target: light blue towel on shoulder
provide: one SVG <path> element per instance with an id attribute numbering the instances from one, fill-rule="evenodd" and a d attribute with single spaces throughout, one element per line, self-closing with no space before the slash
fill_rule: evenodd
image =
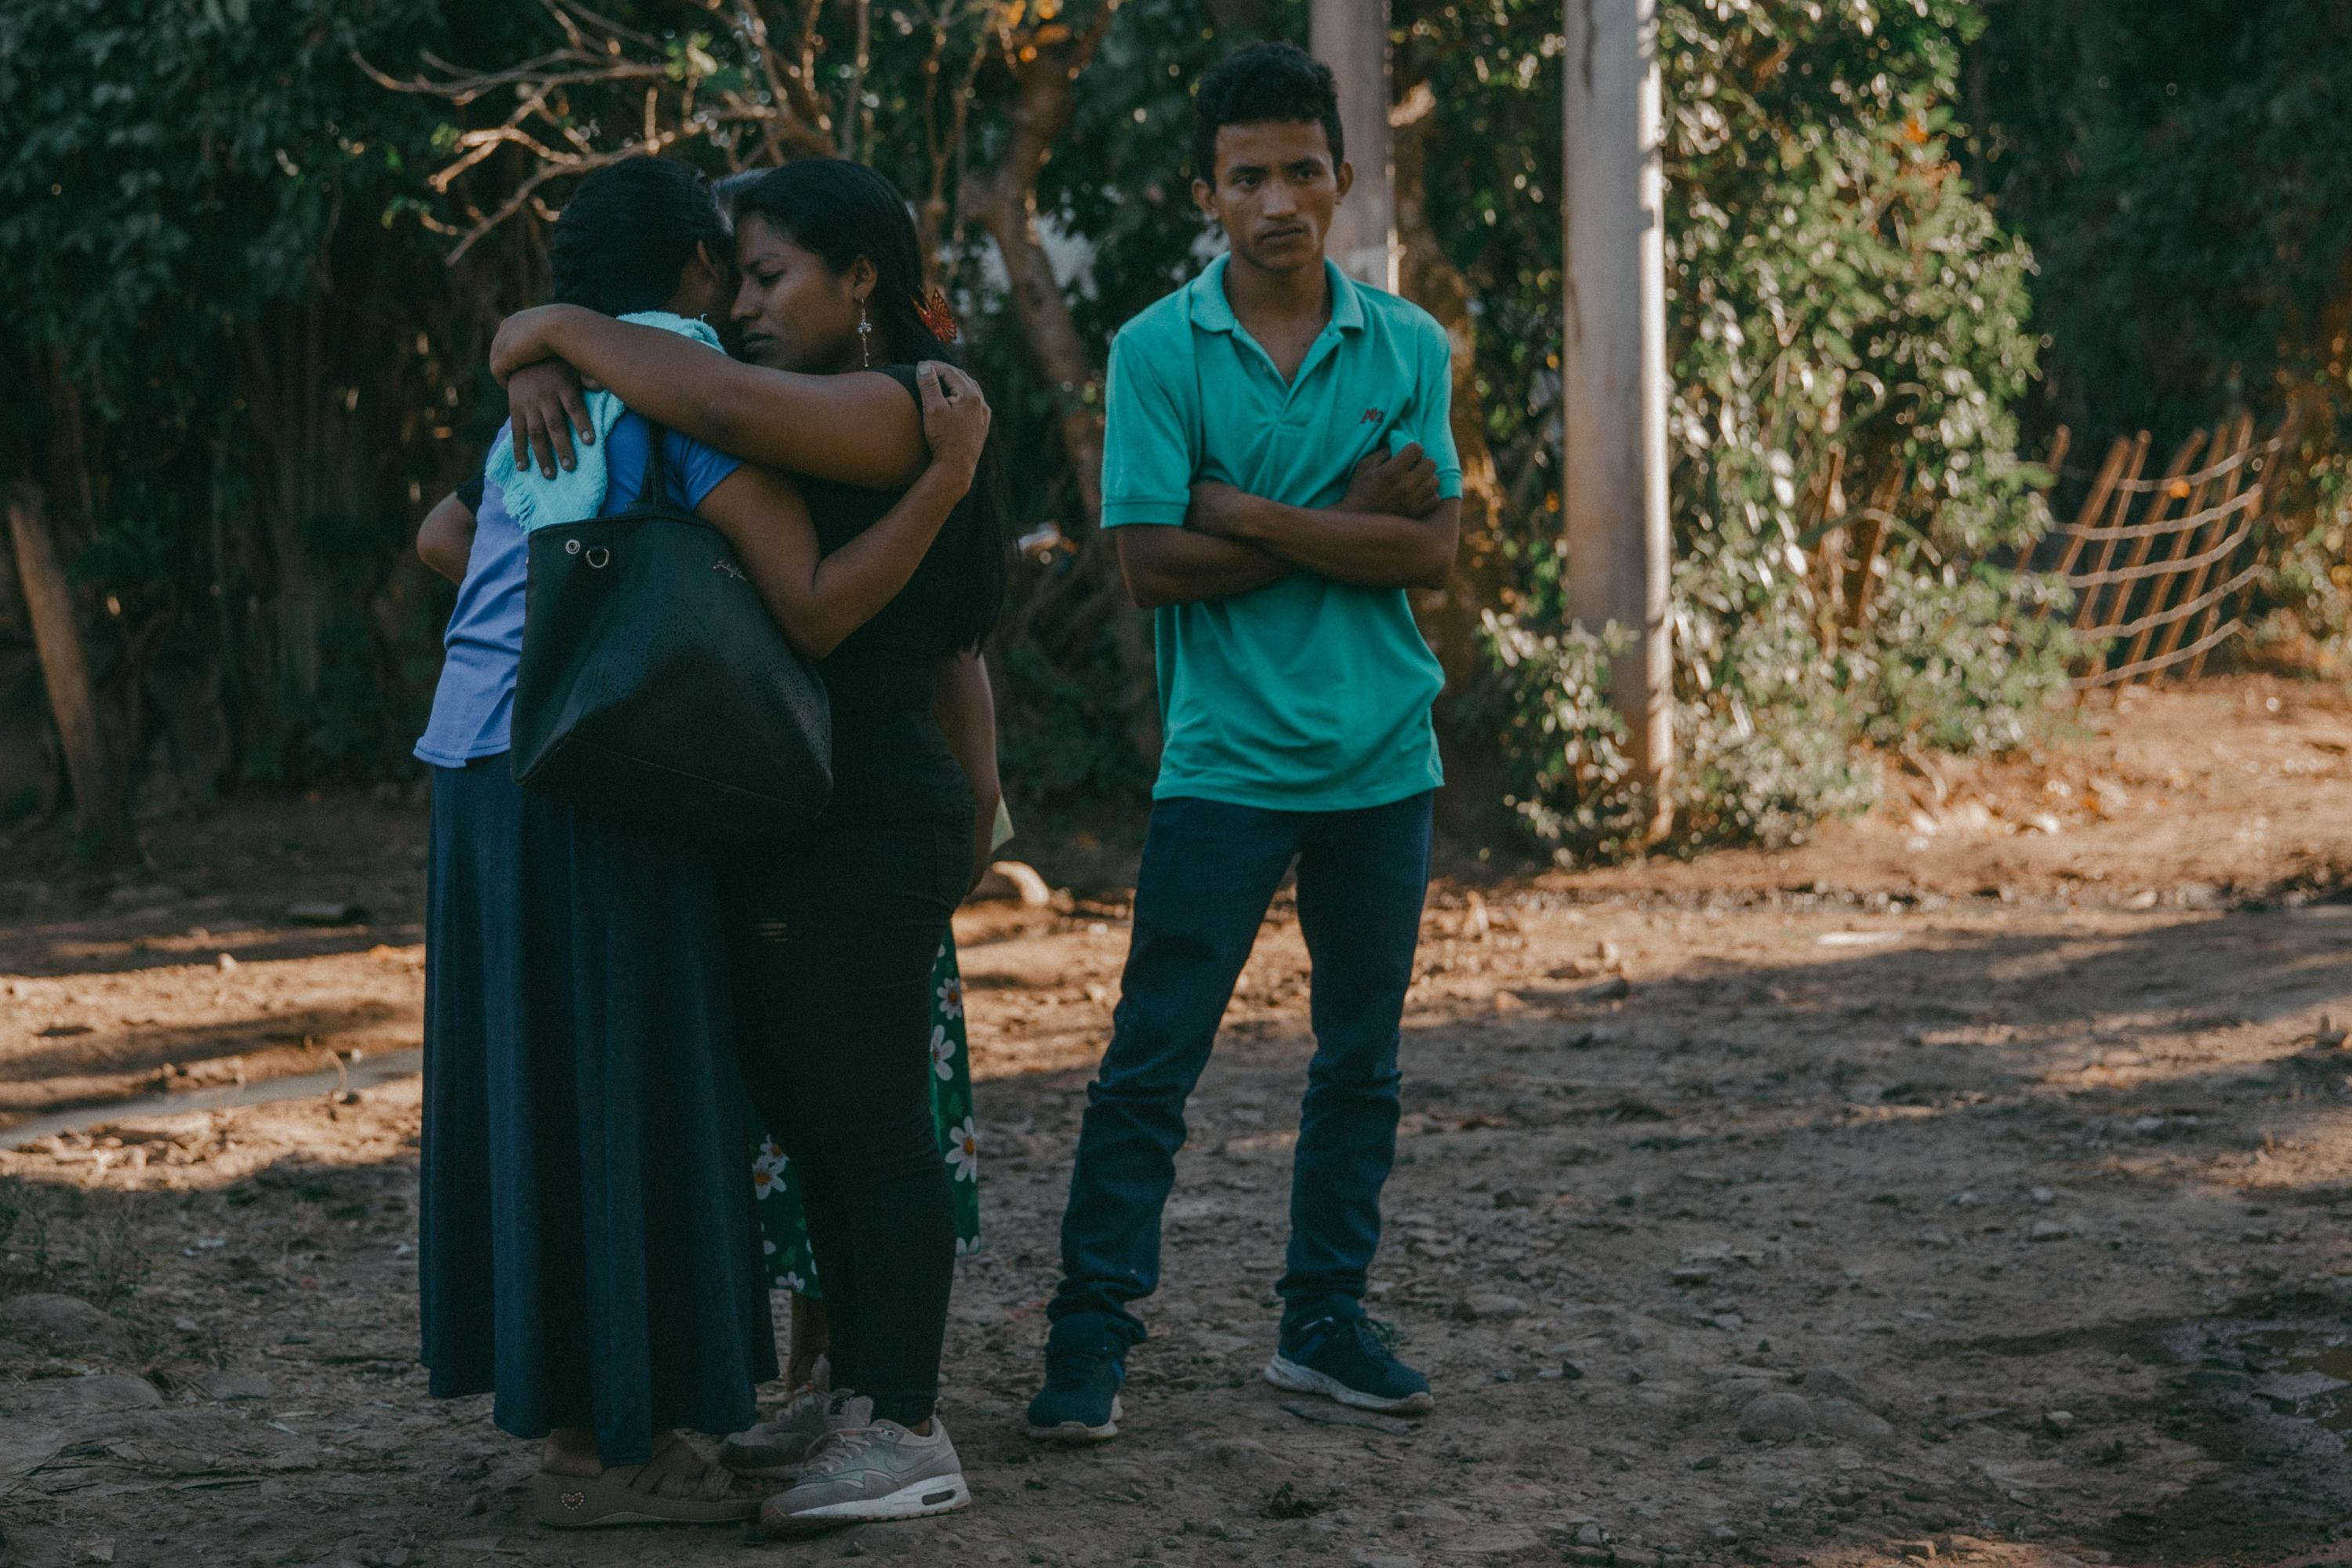
<path id="1" fill-rule="evenodd" d="M 525 531 L 593 518 L 603 510 L 609 485 L 605 439 L 625 407 L 617 395 L 600 390 L 586 394 L 586 407 L 595 437 L 593 445 L 574 445 L 576 466 L 547 479 L 537 467 L 515 470 L 509 441 L 497 442 L 485 468 L 488 479 L 501 488 L 506 511 Z M 717 349 L 721 348 L 716 332 L 707 322 L 663 311 L 645 311 L 622 316 L 621 321 L 677 332 Z"/>

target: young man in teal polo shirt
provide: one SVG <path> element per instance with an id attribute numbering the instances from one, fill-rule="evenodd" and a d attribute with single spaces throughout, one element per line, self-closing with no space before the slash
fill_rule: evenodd
<path id="1" fill-rule="evenodd" d="M 1278 1348 L 1265 1373 L 1276 1385 L 1384 1412 L 1427 1408 L 1427 1381 L 1391 1354 L 1362 1312 L 1398 1120 L 1398 1042 L 1428 874 L 1433 795 L 1443 780 L 1430 713 L 1443 675 L 1414 624 L 1405 590 L 1444 584 L 1456 547 L 1461 476 L 1449 431 L 1450 345 L 1434 320 L 1404 300 L 1350 282 L 1324 258 L 1324 237 L 1349 183 L 1330 71 L 1296 48 L 1261 44 L 1209 71 L 1196 97 L 1195 198 L 1225 229 L 1230 253 L 1124 327 L 1111 349 L 1103 510 L 1133 597 L 1154 611 L 1165 745 L 1136 894 L 1133 934 L 1112 1039 L 1090 1092 L 1063 1232 L 1064 1281 L 1051 1307 L 1046 1385 L 1028 1411 L 1033 1436 L 1075 1443 L 1115 1436 L 1125 1354 L 1146 1331 L 1129 1308 L 1158 1284 L 1160 1218 L 1185 1131 L 1183 1110 L 1272 897 L 1295 862 L 1299 924 L 1312 958 L 1315 1050 L 1300 1114 Z"/>

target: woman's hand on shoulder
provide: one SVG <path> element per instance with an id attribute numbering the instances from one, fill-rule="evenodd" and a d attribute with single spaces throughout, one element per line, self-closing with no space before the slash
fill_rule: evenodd
<path id="1" fill-rule="evenodd" d="M 582 377 L 563 360 L 544 359 L 519 369 L 507 383 L 515 469 L 528 469 L 534 456 L 544 477 L 553 479 L 559 463 L 566 470 L 575 468 L 574 432 L 581 445 L 593 445 L 595 437 L 583 397 Z"/>
<path id="2" fill-rule="evenodd" d="M 968 483 L 976 471 L 991 425 L 992 412 L 977 382 L 962 370 L 939 361 L 921 362 L 918 370 L 924 431 L 934 466 L 954 466 Z"/>

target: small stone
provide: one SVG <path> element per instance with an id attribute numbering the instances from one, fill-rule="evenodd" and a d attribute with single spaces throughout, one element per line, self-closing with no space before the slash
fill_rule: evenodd
<path id="1" fill-rule="evenodd" d="M 107 1538 L 91 1543 L 84 1548 L 77 1562 L 83 1563 L 113 1563 L 116 1560 L 116 1546 L 114 1539 Z"/>
<path id="2" fill-rule="evenodd" d="M 1835 1366 L 1823 1365 L 1810 1369 L 1803 1375 L 1801 1382 L 1809 1393 L 1813 1395 L 1843 1400 L 1866 1408 L 1870 1403 L 1858 1382 Z"/>
<path id="3" fill-rule="evenodd" d="M 1704 1471 L 1715 1469 L 1719 1466 L 1720 1461 L 1718 1457 L 1712 1455 L 1699 1457 L 1690 1461 L 1688 1468 L 1696 1471 Z"/>
<path id="4" fill-rule="evenodd" d="M 267 1400 L 274 1396 L 274 1386 L 267 1377 L 257 1373 L 230 1369 L 215 1373 L 204 1380 L 203 1387 L 209 1397 L 220 1401 Z"/>
<path id="5" fill-rule="evenodd" d="M 1856 1443 L 1873 1447 L 1885 1447 L 1895 1441 L 1897 1432 L 1889 1423 L 1859 1405 L 1840 1398 L 1828 1398 L 1818 1401 L 1815 1409 L 1822 1428 L 1827 1433 Z"/>
<path id="6" fill-rule="evenodd" d="M 1465 1321 L 1517 1318 L 1524 1315 L 1528 1310 L 1524 1301 L 1517 1298 L 1498 1292 L 1474 1292 L 1454 1303 L 1451 1314 L 1458 1320 Z"/>
<path id="7" fill-rule="evenodd" d="M 2052 1188 L 2038 1186 L 2032 1189 L 2029 1195 L 2033 1205 L 2045 1206 L 2055 1203 L 2055 1194 Z"/>
<path id="8" fill-rule="evenodd" d="M 1894 1543 L 1900 1555 L 1907 1559 L 1932 1561 L 1937 1557 L 1937 1548 L 1932 1539 L 1901 1542 Z"/>
<path id="9" fill-rule="evenodd" d="M 2075 1417 L 2071 1412 L 2062 1409 L 2047 1411 L 2041 1419 L 2044 1431 L 2053 1436 L 2063 1436 L 2071 1431 L 2075 1424 Z"/>
<path id="10" fill-rule="evenodd" d="M 1559 1367 L 1559 1374 L 1564 1380 L 1572 1381 L 1581 1380 L 1585 1375 L 1585 1372 L 1579 1363 L 1572 1360 L 1563 1359 Z"/>
<path id="11" fill-rule="evenodd" d="M 1576 1543 L 1587 1546 L 1601 1546 L 1606 1544 L 1606 1536 L 1597 1522 L 1588 1521 L 1579 1527 L 1574 1537 Z"/>
<path id="12" fill-rule="evenodd" d="M 30 1293 L 0 1300 L 0 1337 L 21 1342 L 60 1357 L 128 1361 L 133 1352 L 130 1336 L 120 1322 L 80 1298 L 56 1293 Z"/>
<path id="13" fill-rule="evenodd" d="M 1690 1289 L 1705 1286 L 1713 1280 L 1716 1273 L 1712 1268 L 1694 1265 L 1679 1267 L 1670 1270 L 1669 1277 L 1671 1282 L 1677 1287 Z"/>
<path id="14" fill-rule="evenodd" d="M 1544 1550 L 1544 1542 L 1530 1530 L 1506 1526 L 1476 1531 L 1457 1539 L 1449 1546 L 1448 1556 L 1450 1560 L 1496 1563 L 1538 1560 Z"/>
<path id="15" fill-rule="evenodd" d="M 224 952 L 216 954 L 215 964 L 218 971 L 225 973 L 233 973 L 239 968 L 238 961 L 233 954 Z"/>
<path id="16" fill-rule="evenodd" d="M 2063 1222 L 2048 1219 L 2036 1219 L 2028 1231 L 2028 1241 L 2033 1243 L 2048 1243 L 2069 1238 L 2073 1233 L 2070 1227 Z"/>
<path id="17" fill-rule="evenodd" d="M 1759 1395 L 1741 1410 L 1737 1431 L 1743 1439 L 1754 1442 L 1776 1442 L 1789 1440 L 1813 1431 L 1817 1424 L 1812 1407 L 1802 1396 L 1788 1392 L 1774 1392 Z"/>

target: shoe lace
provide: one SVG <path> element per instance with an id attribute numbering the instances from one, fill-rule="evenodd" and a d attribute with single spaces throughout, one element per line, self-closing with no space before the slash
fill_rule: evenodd
<path id="1" fill-rule="evenodd" d="M 877 1426 L 839 1428 L 828 1433 L 813 1445 L 800 1479 L 804 1481 L 819 1474 L 828 1474 L 843 1468 L 873 1445 L 881 1434 Z"/>
<path id="2" fill-rule="evenodd" d="M 1325 1335 L 1334 1339 L 1344 1337 L 1367 1357 L 1378 1361 L 1392 1361 L 1402 1335 L 1391 1324 L 1365 1316 L 1340 1318 L 1334 1316 L 1307 1324 L 1301 1331 L 1302 1338 L 1311 1342 L 1315 1336 Z"/>
<path id="3" fill-rule="evenodd" d="M 1048 1359 L 1048 1383 L 1056 1386 L 1067 1388 L 1081 1386 L 1090 1380 L 1098 1366 L 1116 1363 L 1116 1358 L 1106 1352 L 1067 1349 L 1055 1351 Z"/>

